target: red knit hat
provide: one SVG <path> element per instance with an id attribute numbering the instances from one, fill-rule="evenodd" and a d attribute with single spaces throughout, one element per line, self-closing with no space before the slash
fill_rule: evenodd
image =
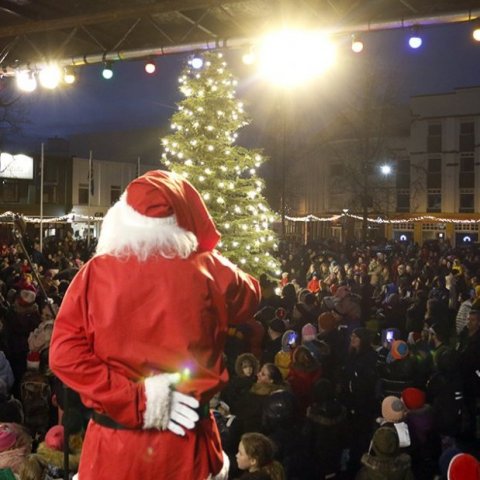
<path id="1" fill-rule="evenodd" d="M 220 235 L 198 191 L 184 178 L 174 173 L 157 170 L 148 172 L 132 181 L 126 188 L 126 203 L 139 214 L 149 218 L 163 218 L 175 215 L 178 225 L 196 236 L 198 243 L 198 251 L 206 251 L 214 249 L 220 239 Z"/>
<path id="2" fill-rule="evenodd" d="M 425 392 L 417 388 L 410 387 L 403 390 L 401 396 L 402 400 L 406 407 L 410 410 L 416 410 L 421 408 L 425 405 L 426 399 Z"/>
<path id="3" fill-rule="evenodd" d="M 319 330 L 327 331 L 328 332 L 334 330 L 336 325 L 336 319 L 333 313 L 329 312 L 325 312 L 321 314 L 320 314 L 318 318 L 318 322 Z"/>
<path id="4" fill-rule="evenodd" d="M 55 425 L 49 429 L 45 436 L 45 443 L 48 448 L 61 451 L 63 450 L 64 438 L 64 427 L 61 425 Z"/>
<path id="5" fill-rule="evenodd" d="M 477 459 L 471 455 L 464 453 L 460 453 L 452 458 L 449 465 L 448 470 L 447 476 L 448 480 L 480 480 L 480 465 Z"/>
<path id="6" fill-rule="evenodd" d="M 407 356 L 409 352 L 408 344 L 405 342 L 401 340 L 395 340 L 392 344 L 391 346 L 390 353 L 394 360 L 401 360 Z"/>

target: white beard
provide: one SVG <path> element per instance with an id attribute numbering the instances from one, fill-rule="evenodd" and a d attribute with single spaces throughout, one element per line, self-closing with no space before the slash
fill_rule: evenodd
<path id="1" fill-rule="evenodd" d="M 166 258 L 172 258 L 176 257 L 187 258 L 198 249 L 198 241 L 194 234 L 178 226 L 175 216 L 160 218 L 151 218 L 137 212 L 126 203 L 126 197 L 125 192 L 120 198 L 109 210 L 104 218 L 96 251 L 97 255 L 107 254 L 120 257 L 136 256 L 139 260 L 145 261 L 150 254 L 158 254 Z"/>

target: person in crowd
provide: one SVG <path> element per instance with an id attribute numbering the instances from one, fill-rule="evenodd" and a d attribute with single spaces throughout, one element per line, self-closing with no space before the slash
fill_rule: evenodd
<path id="1" fill-rule="evenodd" d="M 209 400 L 226 382 L 228 377 L 223 358 L 223 350 L 229 324 L 243 323 L 252 318 L 258 307 L 260 291 L 258 281 L 240 270 L 215 251 L 220 236 L 201 196 L 188 181 L 176 174 L 155 169 L 131 181 L 120 199 L 105 216 L 96 254 L 74 278 L 63 300 L 55 323 L 50 350 L 50 368 L 61 380 L 80 394 L 83 403 L 94 411 L 85 436 L 79 468 L 79 477 L 83 480 L 103 478 L 129 479 L 150 477 L 161 471 L 164 477 L 173 479 L 218 477 L 227 478 L 228 460 L 222 451 L 218 429 L 208 410 Z"/>
<path id="2" fill-rule="evenodd" d="M 239 399 L 236 410 L 241 427 L 243 433 L 255 431 L 261 431 L 261 421 L 265 404 L 270 394 L 276 391 L 284 390 L 287 388 L 280 371 L 274 364 L 270 363 L 263 364 L 257 376 L 257 382 L 253 384 L 251 388 L 243 397 Z"/>
<path id="3" fill-rule="evenodd" d="M 364 328 L 356 328 L 351 335 L 349 350 L 341 377 L 342 391 L 341 401 L 345 403 L 348 411 L 351 428 L 350 460 L 349 471 L 357 471 L 362 453 L 366 451 L 372 434 L 379 408 L 377 400 L 378 380 L 376 369 L 377 358 L 374 350 L 371 345 L 371 332 Z"/>
<path id="4" fill-rule="evenodd" d="M 236 458 L 239 469 L 245 472 L 240 478 L 240 480 L 285 480 L 286 478 L 281 464 L 274 459 L 274 447 L 271 441 L 265 436 L 259 433 L 252 432 L 242 435 Z"/>
<path id="5" fill-rule="evenodd" d="M 480 438 L 480 431 L 478 431 L 480 420 L 479 402 L 480 402 L 480 334 L 480 308 L 473 306 L 469 313 L 466 330 L 460 341 L 458 348 L 459 356 L 459 371 L 463 384 L 463 390 L 465 398 L 465 405 L 469 420 L 466 435 L 471 438 Z"/>
<path id="6" fill-rule="evenodd" d="M 356 476 L 354 480 L 374 480 L 378 479 L 401 480 L 415 480 L 411 468 L 411 459 L 409 455 L 400 451 L 398 436 L 394 429 L 387 427 L 381 427 L 374 433 L 369 451 L 363 455 L 361 461 L 363 466 Z"/>
<path id="7" fill-rule="evenodd" d="M 273 363 L 275 359 L 275 355 L 282 349 L 282 337 L 286 330 L 284 321 L 279 318 L 275 317 L 268 323 L 267 334 L 268 337 L 265 343 L 265 346 L 262 355 L 262 363 Z"/>

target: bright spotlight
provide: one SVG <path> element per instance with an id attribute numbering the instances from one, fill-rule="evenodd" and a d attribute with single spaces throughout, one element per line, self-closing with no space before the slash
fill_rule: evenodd
<path id="1" fill-rule="evenodd" d="M 37 81 L 32 71 L 26 70 L 18 71 L 15 74 L 17 86 L 21 91 L 30 92 L 34 91 L 37 87 Z"/>
<path id="2" fill-rule="evenodd" d="M 269 35 L 264 38 L 259 55 L 259 69 L 263 76 L 273 82 L 286 86 L 294 86 L 320 75 L 332 66 L 335 60 L 335 47 L 326 36 L 318 32 L 294 30 L 284 30 Z"/>
<path id="3" fill-rule="evenodd" d="M 475 41 L 480 42 L 480 26 L 478 26 L 473 30 L 472 35 L 472 36 Z"/>
<path id="4" fill-rule="evenodd" d="M 64 70 L 64 72 L 63 81 L 67 84 L 71 85 L 72 84 L 76 81 L 76 76 L 73 69 L 66 67 Z"/>
<path id="5" fill-rule="evenodd" d="M 386 176 L 390 175 L 392 173 L 392 169 L 390 165 L 386 164 L 382 165 L 381 165 L 380 169 L 382 174 Z"/>
<path id="6" fill-rule="evenodd" d="M 413 49 L 417 49 L 422 46 L 423 41 L 420 35 L 419 34 L 418 28 L 414 27 L 411 32 L 408 41 L 409 47 Z"/>
<path id="7" fill-rule="evenodd" d="M 102 72 L 102 74 L 103 78 L 108 80 L 112 78 L 113 76 L 112 63 L 110 62 L 105 62 Z"/>
<path id="8" fill-rule="evenodd" d="M 242 62 L 246 65 L 252 65 L 256 60 L 256 56 L 253 50 L 251 49 L 250 49 L 242 55 Z"/>
<path id="9" fill-rule="evenodd" d="M 156 69 L 156 66 L 153 60 L 150 60 L 145 63 L 145 71 L 147 74 L 151 74 L 155 73 Z"/>
<path id="10" fill-rule="evenodd" d="M 62 74 L 60 68 L 55 64 L 49 64 L 39 72 L 39 80 L 41 85 L 45 88 L 49 89 L 53 89 L 57 87 L 60 82 L 62 78 Z"/>
<path id="11" fill-rule="evenodd" d="M 204 66 L 203 65 L 204 62 L 202 57 L 198 55 L 194 55 L 190 60 L 189 62 L 192 68 L 196 69 L 200 69 Z"/>
<path id="12" fill-rule="evenodd" d="M 363 51 L 364 47 L 364 45 L 361 39 L 358 37 L 354 35 L 352 35 L 352 41 L 351 48 L 354 53 L 360 53 Z"/>

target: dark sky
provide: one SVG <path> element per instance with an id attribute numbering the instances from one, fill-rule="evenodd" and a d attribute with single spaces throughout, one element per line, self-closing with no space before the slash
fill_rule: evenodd
<path id="1" fill-rule="evenodd" d="M 156 59 L 157 73 L 150 77 L 143 71 L 143 61 L 114 63 L 114 78 L 107 82 L 100 75 L 101 65 L 94 65 L 80 68 L 77 82 L 73 87 L 49 91 L 40 89 L 23 97 L 22 102 L 26 109 L 29 122 L 24 128 L 23 135 L 42 138 L 124 130 L 142 129 L 161 130 L 174 110 L 176 101 L 180 99 L 177 79 L 186 58 L 185 54 Z M 292 94 L 296 96 L 294 104 L 299 112 L 314 123 L 344 99 L 347 93 L 354 94 L 356 82 L 363 68 L 368 68 L 373 62 L 379 70 L 388 71 L 395 80 L 399 98 L 406 103 L 410 95 L 437 93 L 449 91 L 457 87 L 480 85 L 480 44 L 471 40 L 471 26 L 466 24 L 449 25 L 429 27 L 423 31 L 424 42 L 421 49 L 414 51 L 408 48 L 405 31 L 399 30 L 380 32 L 370 32 L 364 35 L 365 49 L 361 55 L 353 55 L 346 43 L 338 54 L 337 66 L 324 78 L 313 85 L 303 87 Z M 262 148 L 260 132 L 268 117 L 268 109 L 275 108 L 272 93 L 273 87 L 267 85 L 240 63 L 240 51 L 227 52 L 227 61 L 239 80 L 238 97 L 245 101 L 247 111 L 252 118 L 250 141 Z"/>

